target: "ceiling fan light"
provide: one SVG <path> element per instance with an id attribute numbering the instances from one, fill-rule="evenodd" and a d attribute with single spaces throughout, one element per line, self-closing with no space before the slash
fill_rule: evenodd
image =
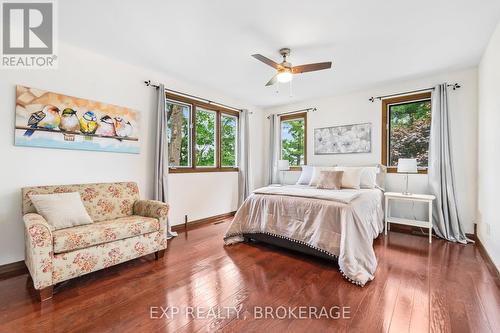
<path id="1" fill-rule="evenodd" d="M 291 72 L 287 71 L 285 71 L 278 73 L 277 78 L 277 79 L 280 83 L 284 83 L 289 82 L 293 79 L 293 75 Z"/>

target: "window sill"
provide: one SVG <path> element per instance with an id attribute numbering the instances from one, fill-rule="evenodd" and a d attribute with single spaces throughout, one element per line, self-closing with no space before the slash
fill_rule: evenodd
<path id="1" fill-rule="evenodd" d="M 397 173 L 397 167 L 387 167 L 387 173 Z M 426 174 L 428 173 L 428 169 L 426 168 L 421 168 L 423 169 L 418 169 L 418 174 Z M 402 174 L 404 174 L 403 172 Z"/>
<path id="2" fill-rule="evenodd" d="M 240 168 L 228 167 L 216 168 L 210 167 L 206 167 L 208 168 L 169 168 L 169 173 L 173 174 L 178 173 L 197 173 L 216 172 L 238 172 Z"/>

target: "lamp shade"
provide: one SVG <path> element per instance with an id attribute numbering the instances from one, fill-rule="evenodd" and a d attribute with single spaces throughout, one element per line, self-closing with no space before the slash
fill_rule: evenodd
<path id="1" fill-rule="evenodd" d="M 285 171 L 290 170 L 289 160 L 279 160 L 278 163 L 278 170 L 281 171 Z"/>
<path id="2" fill-rule="evenodd" d="M 397 172 L 400 173 L 417 173 L 417 159 L 399 158 L 398 160 Z"/>

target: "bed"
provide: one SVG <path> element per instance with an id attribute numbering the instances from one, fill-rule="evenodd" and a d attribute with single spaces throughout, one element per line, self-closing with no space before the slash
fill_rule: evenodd
<path id="1" fill-rule="evenodd" d="M 383 193 L 381 189 L 355 189 L 327 190 L 305 185 L 294 185 L 276 186 L 272 185 L 255 190 L 246 200 L 237 212 L 224 237 L 225 244 L 229 245 L 253 239 L 328 259 L 337 260 L 340 271 L 344 277 L 353 283 L 362 286 L 374 278 L 377 262 L 372 242 L 383 230 Z"/>

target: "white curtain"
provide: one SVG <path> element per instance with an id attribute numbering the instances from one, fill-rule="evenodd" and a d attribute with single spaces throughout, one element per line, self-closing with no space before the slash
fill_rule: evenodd
<path id="1" fill-rule="evenodd" d="M 166 101 L 165 88 L 163 84 L 160 84 L 157 90 L 158 91 L 157 100 L 157 121 L 155 154 L 154 187 L 154 199 L 163 202 L 168 203 L 168 152 L 167 129 L 167 118 Z M 168 218 L 167 220 L 167 239 L 177 236 L 177 233 L 172 231 Z"/>
<path id="2" fill-rule="evenodd" d="M 429 163 L 428 176 L 431 193 L 436 196 L 433 205 L 433 226 L 434 230 L 439 237 L 455 242 L 466 243 L 469 241 L 466 237 L 462 226 L 455 193 L 455 183 L 451 145 L 447 84 L 446 83 L 435 86 L 432 96 L 432 104 L 431 125 L 429 151 Z"/>
<path id="3" fill-rule="evenodd" d="M 238 182 L 239 184 L 238 193 L 239 191 L 238 202 L 239 207 L 242 204 L 249 194 L 249 114 L 248 110 L 242 110 L 239 120 L 240 124 L 239 135 L 238 164 L 239 170 L 239 177 Z"/>
<path id="4" fill-rule="evenodd" d="M 280 140 L 278 135 L 279 125 L 279 117 L 276 115 L 269 115 L 270 125 L 270 129 L 269 136 L 270 140 L 269 151 L 269 156 L 268 179 L 268 184 L 272 184 L 279 183 L 279 179 L 278 170 L 277 166 L 279 157 L 280 149 Z"/>

